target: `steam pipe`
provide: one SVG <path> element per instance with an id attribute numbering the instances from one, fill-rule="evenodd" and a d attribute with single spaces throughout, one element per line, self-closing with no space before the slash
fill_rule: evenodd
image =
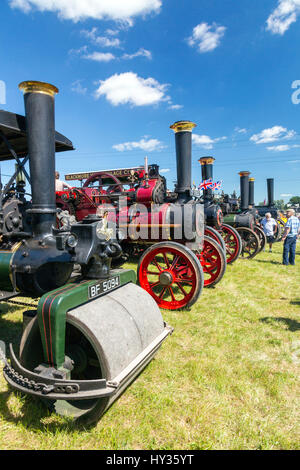
<path id="1" fill-rule="evenodd" d="M 187 200 L 191 198 L 190 193 L 192 185 L 191 184 L 191 171 L 192 165 L 191 161 L 192 149 L 192 131 L 197 125 L 189 121 L 178 121 L 173 124 L 170 128 L 174 130 L 175 134 L 176 151 L 177 169 L 177 184 L 175 190 L 179 197 L 179 200 Z"/>
<path id="2" fill-rule="evenodd" d="M 18 86 L 24 93 L 25 110 L 26 118 L 27 136 L 32 192 L 32 209 L 29 210 L 32 216 L 32 230 L 34 236 L 46 235 L 52 232 L 52 228 L 55 224 L 56 205 L 55 200 L 55 126 L 54 107 L 55 109 L 54 97 L 58 93 L 58 89 L 54 86 L 46 83 L 33 81 L 25 81 Z"/>
<path id="3" fill-rule="evenodd" d="M 244 211 L 248 209 L 249 205 L 249 178 L 250 172 L 246 171 L 243 171 L 239 173 L 240 177 L 240 186 L 241 206 L 241 210 Z"/>

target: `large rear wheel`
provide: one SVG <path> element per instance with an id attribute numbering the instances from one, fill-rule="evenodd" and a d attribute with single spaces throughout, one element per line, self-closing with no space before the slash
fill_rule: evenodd
<path id="1" fill-rule="evenodd" d="M 203 269 L 204 275 L 204 287 L 212 287 L 222 280 L 226 270 L 226 256 L 223 250 L 219 244 L 214 240 L 208 236 L 204 236 L 204 241 L 203 250 L 200 252 L 195 252 L 200 262 Z"/>
<path id="2" fill-rule="evenodd" d="M 171 310 L 176 310 L 191 307 L 197 300 L 201 293 L 204 282 L 203 270 L 199 261 L 195 254 L 188 248 L 175 242 L 161 242 L 153 245 L 144 252 L 139 262 L 137 273 L 139 285 L 149 293 L 157 303 L 160 308 Z"/>
<path id="3" fill-rule="evenodd" d="M 239 233 L 242 239 L 242 247 L 241 258 L 244 259 L 251 259 L 253 258 L 259 253 L 260 249 L 260 244 L 259 239 L 255 232 L 252 230 L 246 227 L 238 227 L 237 230 Z"/>
<path id="4" fill-rule="evenodd" d="M 259 253 L 260 252 L 264 249 L 267 242 L 267 239 L 265 234 L 262 228 L 257 225 L 255 225 L 253 230 L 254 230 L 259 239 L 260 245 Z"/>
<path id="5" fill-rule="evenodd" d="M 226 254 L 227 264 L 231 264 L 238 259 L 241 254 L 242 248 L 242 240 L 239 234 L 236 229 L 227 224 L 223 224 L 220 230 L 220 232 L 224 240 L 226 247 Z"/>
<path id="6" fill-rule="evenodd" d="M 218 243 L 222 248 L 225 254 L 226 252 L 226 245 L 221 234 L 215 229 L 211 227 L 206 225 L 205 228 L 204 234 L 209 237 L 213 239 L 218 242 Z"/>

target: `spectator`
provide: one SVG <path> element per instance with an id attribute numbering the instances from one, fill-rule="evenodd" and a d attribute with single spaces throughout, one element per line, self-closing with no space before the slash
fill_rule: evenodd
<path id="1" fill-rule="evenodd" d="M 71 186 L 67 183 L 64 181 L 62 181 L 59 179 L 60 175 L 58 171 L 56 171 L 55 174 L 55 179 L 56 177 L 55 184 L 55 190 L 58 191 L 64 191 L 70 189 L 72 189 L 72 186 Z"/>
<path id="2" fill-rule="evenodd" d="M 275 234 L 277 230 L 277 223 L 273 217 L 272 219 L 271 213 L 267 212 L 261 222 L 261 225 L 265 234 L 267 238 L 267 242 L 269 243 L 269 251 L 271 254 L 272 250 L 272 245 L 275 241 Z"/>
<path id="3" fill-rule="evenodd" d="M 292 209 L 287 209 L 287 217 L 288 219 L 286 223 L 285 228 L 282 239 L 284 243 L 283 252 L 283 265 L 295 265 L 296 242 L 300 234 L 300 223 L 299 219 L 295 215 L 295 211 Z"/>

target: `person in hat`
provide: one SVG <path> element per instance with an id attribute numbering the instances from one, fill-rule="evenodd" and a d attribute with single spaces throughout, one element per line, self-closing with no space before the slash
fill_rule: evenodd
<path id="1" fill-rule="evenodd" d="M 300 235 L 300 223 L 299 219 L 295 215 L 295 211 L 292 209 L 288 209 L 286 214 L 288 219 L 286 223 L 282 239 L 284 243 L 283 252 L 283 265 L 295 265 L 296 242 Z"/>

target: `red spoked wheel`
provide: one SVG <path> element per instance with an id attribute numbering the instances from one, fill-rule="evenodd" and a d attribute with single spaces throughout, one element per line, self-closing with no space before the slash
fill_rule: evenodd
<path id="1" fill-rule="evenodd" d="M 175 242 L 162 242 L 153 245 L 145 251 L 140 259 L 137 272 L 138 280 L 139 285 L 147 291 L 154 299 L 160 308 L 171 310 L 176 310 L 191 307 L 197 300 L 202 290 L 204 282 L 203 270 L 197 257 L 191 250 L 184 246 Z"/>
<path id="2" fill-rule="evenodd" d="M 205 227 L 204 234 L 209 237 L 215 240 L 222 248 L 225 253 L 226 253 L 226 246 L 224 241 L 220 233 L 215 229 L 211 227 L 206 225 Z"/>
<path id="3" fill-rule="evenodd" d="M 204 236 L 204 243 L 202 252 L 195 252 L 201 264 L 204 274 L 204 287 L 212 287 L 222 280 L 226 270 L 226 258 L 225 254 L 219 244 L 214 240 L 207 236 Z"/>
<path id="4" fill-rule="evenodd" d="M 236 229 L 227 224 L 223 224 L 220 230 L 220 232 L 224 240 L 226 247 L 226 252 L 227 264 L 231 264 L 238 259 L 241 254 L 242 248 L 242 240 L 239 234 Z"/>

